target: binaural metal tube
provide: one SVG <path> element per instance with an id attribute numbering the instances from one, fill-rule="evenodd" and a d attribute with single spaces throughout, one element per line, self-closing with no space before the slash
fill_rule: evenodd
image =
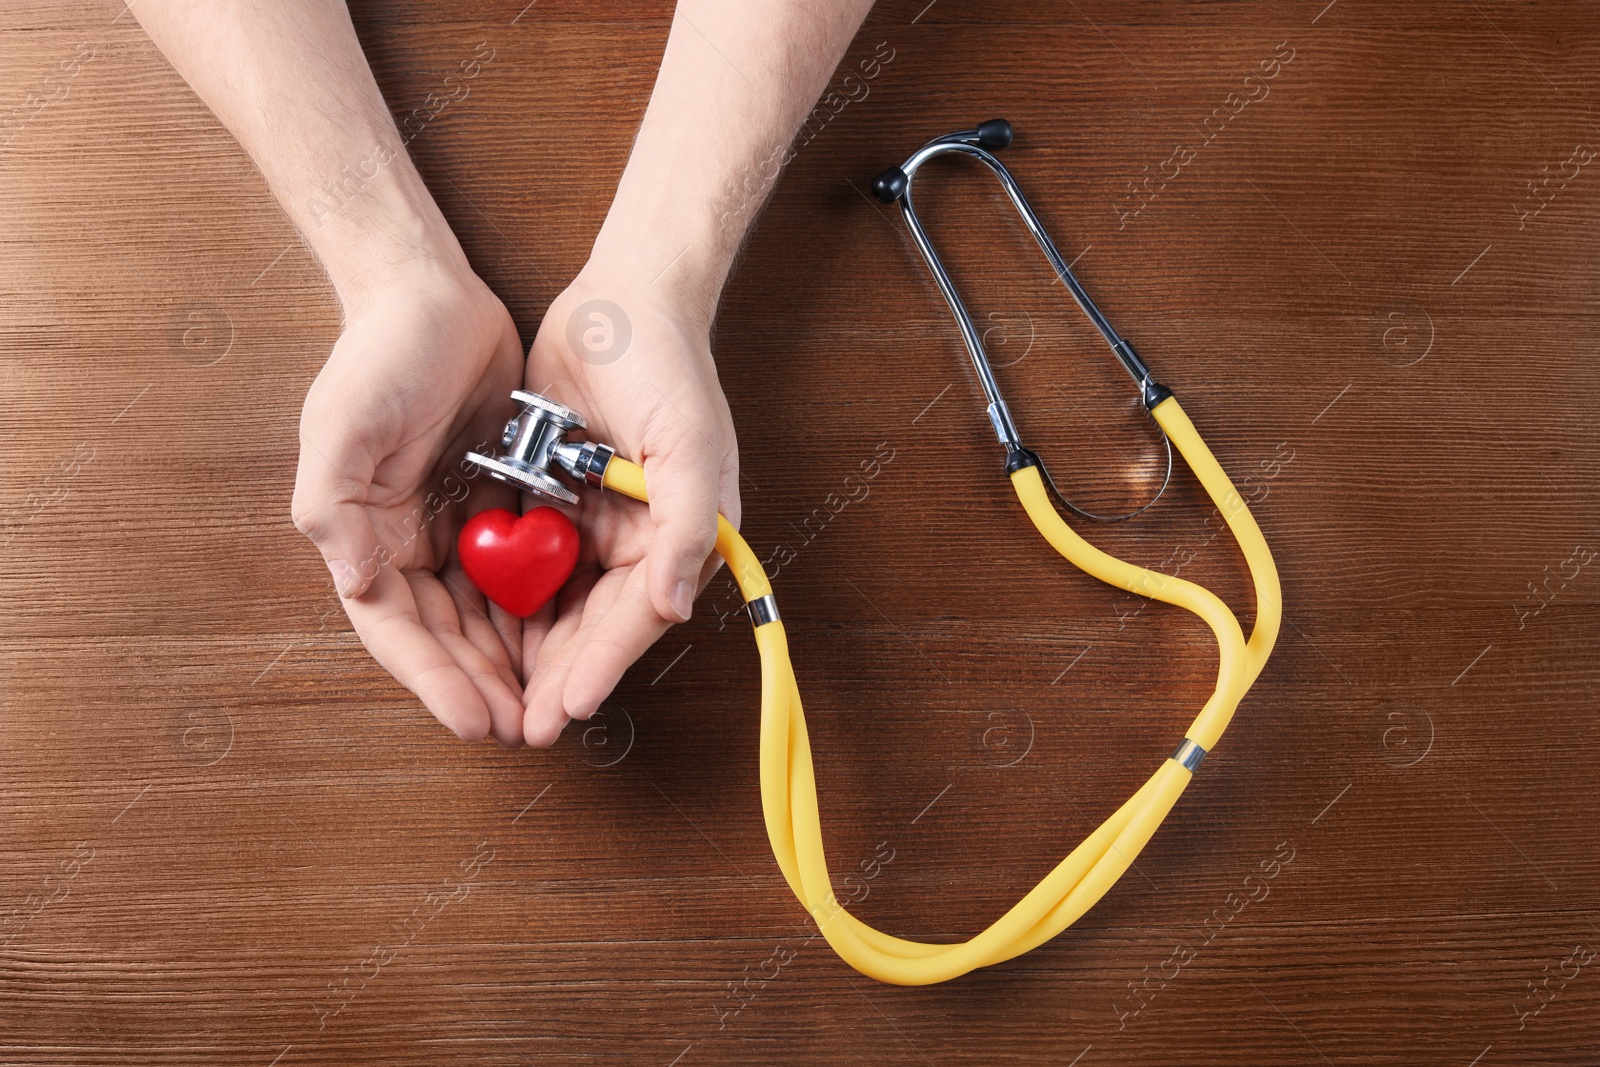
<path id="1" fill-rule="evenodd" d="M 987 136 L 983 127 L 934 139 L 911 155 L 886 184 L 882 176 L 874 186 L 881 199 L 899 199 L 907 226 L 956 319 L 991 409 L 991 419 L 1001 431 L 994 413 L 998 409 L 1010 429 L 1011 439 L 1001 433 L 1001 441 L 1009 445 L 1016 436 L 979 334 L 966 307 L 916 213 L 911 186 L 918 168 L 930 159 L 949 153 L 965 154 L 986 166 L 995 176 L 1053 270 L 1140 389 L 1141 399 L 1148 409 L 1168 395 L 1153 379 L 1150 371 L 1132 347 L 1112 326 L 1071 270 L 1012 175 L 1000 160 L 984 147 L 985 142 L 1001 147 L 1010 142 L 1010 129 L 1007 123 L 1002 137 Z"/>
<path id="2" fill-rule="evenodd" d="M 911 187 L 917 170 L 928 160 L 947 153 L 960 153 L 979 161 L 997 177 L 1004 191 L 1057 276 L 1139 388 L 1140 399 L 1148 413 L 1172 394 L 1154 380 L 1150 371 L 1129 342 L 1120 336 L 1079 282 L 1009 171 L 989 150 L 1009 146 L 1014 135 L 1009 122 L 996 118 L 974 128 L 937 137 L 914 152 L 902 165 L 879 174 L 872 184 L 874 195 L 885 204 L 899 200 L 906 224 L 940 291 L 952 311 L 986 399 L 986 413 L 1000 443 L 1007 449 L 1007 473 L 1019 465 L 1038 465 L 1043 469 L 1042 459 L 1022 444 L 1015 422 L 998 385 L 978 331 L 971 316 L 917 214 Z M 1171 443 L 1162 435 L 1167 455 L 1167 473 L 1156 496 L 1137 510 L 1118 516 L 1099 515 L 1079 507 L 1061 494 L 1046 470 L 1043 477 L 1062 505 L 1094 521 L 1113 522 L 1133 517 L 1154 504 L 1169 483 L 1172 469 Z"/>

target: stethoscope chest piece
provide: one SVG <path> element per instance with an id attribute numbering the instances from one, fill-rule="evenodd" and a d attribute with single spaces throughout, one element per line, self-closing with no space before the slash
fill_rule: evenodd
<path id="1" fill-rule="evenodd" d="M 473 451 L 465 459 L 495 479 L 540 498 L 562 504 L 577 505 L 579 495 L 553 475 L 553 465 L 581 484 L 598 487 L 615 449 L 596 442 L 570 442 L 565 439 L 570 430 L 584 430 L 588 425 L 581 415 L 538 394 L 515 390 L 510 397 L 519 404 L 520 412 L 507 423 L 500 441 L 501 455 L 489 456 Z"/>

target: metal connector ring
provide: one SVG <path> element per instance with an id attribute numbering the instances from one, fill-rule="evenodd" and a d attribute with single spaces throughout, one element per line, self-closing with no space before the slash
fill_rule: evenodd
<path id="1" fill-rule="evenodd" d="M 780 620 L 778 609 L 773 594 L 767 594 L 747 602 L 745 606 L 753 625 L 757 627 Z"/>

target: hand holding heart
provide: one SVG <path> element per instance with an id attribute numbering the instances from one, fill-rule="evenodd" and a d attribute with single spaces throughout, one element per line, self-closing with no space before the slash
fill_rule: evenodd
<path id="1" fill-rule="evenodd" d="M 662 297 L 582 277 L 552 305 L 526 366 L 524 383 L 586 414 L 590 436 L 643 463 L 651 496 L 650 506 L 600 490 L 581 491 L 575 525 L 557 510 L 539 507 L 518 519 L 508 487 L 477 478 L 466 497 L 435 513 L 428 504 L 465 454 L 498 437 L 521 356 L 510 316 L 474 276 L 450 285 L 436 277 L 373 294 L 349 310 L 346 331 L 306 400 L 294 510 L 295 523 L 320 547 L 354 627 L 373 656 L 465 740 L 492 735 L 505 746 L 552 744 L 568 720 L 591 715 L 624 673 L 672 624 L 688 617 L 694 596 L 720 562 L 711 554 L 718 510 L 738 524 L 737 455 L 732 425 L 709 352 L 708 319 Z M 572 349 L 566 324 L 600 294 L 630 320 L 631 348 L 616 361 L 588 361 Z M 434 516 L 409 535 L 413 515 Z"/>
<path id="2" fill-rule="evenodd" d="M 307 396 L 300 426 L 301 448 L 292 512 L 295 523 L 319 548 L 356 632 L 376 660 L 414 693 L 437 719 L 465 739 L 478 740 L 491 733 L 505 745 L 522 743 L 521 622 L 489 604 L 471 588 L 452 551 L 464 506 L 517 505 L 510 489 L 479 478 L 469 486 L 460 479 L 459 464 L 465 452 L 499 436 L 509 393 L 519 382 L 523 358 L 515 327 L 502 305 L 464 265 L 458 272 L 424 264 L 405 278 L 347 300 L 345 329 Z"/>

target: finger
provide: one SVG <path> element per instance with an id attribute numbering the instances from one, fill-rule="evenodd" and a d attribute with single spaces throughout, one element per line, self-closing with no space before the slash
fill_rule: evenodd
<path id="1" fill-rule="evenodd" d="M 525 691 L 530 690 L 537 682 L 539 675 L 538 664 L 541 649 L 556 619 L 556 603 L 554 599 L 542 606 L 535 615 L 522 620 L 521 663 L 522 667 L 520 671 Z"/>
<path id="2" fill-rule="evenodd" d="M 535 682 L 531 683 L 525 700 L 524 721 L 524 736 L 529 746 L 546 747 L 554 742 L 569 720 L 561 703 L 561 692 L 572 661 L 570 653 L 574 650 L 571 641 L 582 624 L 583 610 L 581 606 L 560 616 L 553 625 L 542 649 Z"/>
<path id="3" fill-rule="evenodd" d="M 508 681 L 508 669 L 493 662 L 464 632 L 469 619 L 478 618 L 486 629 L 487 623 L 470 604 L 464 604 L 437 575 L 425 571 L 405 572 L 418 606 L 420 620 L 477 688 L 488 711 L 491 735 L 506 748 L 517 748 L 522 744 L 520 694 L 514 680 Z M 491 633 L 486 638 L 493 648 L 499 649 L 498 638 Z"/>
<path id="4" fill-rule="evenodd" d="M 736 444 L 722 459 L 719 477 L 719 511 L 736 530 L 741 526 L 742 506 L 740 491 L 740 477 L 738 448 Z"/>
<path id="5" fill-rule="evenodd" d="M 344 600 L 345 608 L 359 636 L 374 659 L 420 699 L 431 714 L 466 741 L 483 740 L 492 725 L 489 710 L 478 687 L 461 668 L 455 658 L 422 623 L 412 586 L 395 567 L 383 567 L 377 572 L 364 596 Z"/>
<path id="6" fill-rule="evenodd" d="M 672 622 L 659 613 L 650 592 L 649 569 L 653 562 L 653 556 L 631 569 L 616 597 L 603 611 L 587 613 L 584 624 L 571 643 L 576 647 L 562 690 L 561 707 L 571 718 L 588 719 L 612 692 L 627 669 L 666 632 Z"/>
<path id="7" fill-rule="evenodd" d="M 702 567 L 712 550 L 716 537 L 721 457 L 708 446 L 685 441 L 670 454 L 647 460 L 646 469 L 650 513 L 654 528 L 648 556 L 650 564 L 647 594 L 659 619 L 684 622 L 690 617 Z"/>
<path id="8" fill-rule="evenodd" d="M 513 635 L 503 632 L 490 614 L 491 606 L 483 594 L 476 589 L 459 566 L 452 564 L 439 573 L 438 578 L 450 596 L 462 635 L 475 646 L 509 687 L 520 691 L 521 685 L 514 666 L 513 649 L 520 660 L 520 636 L 521 620 L 497 608 L 493 609 L 504 621 L 507 628 L 517 632 Z"/>
<path id="9" fill-rule="evenodd" d="M 550 665 L 564 640 L 571 635 L 580 621 L 587 597 L 602 573 L 597 566 L 580 564 L 556 596 L 537 613 L 523 622 L 523 657 L 526 692 L 524 702 L 528 703 L 542 681 L 547 677 Z M 573 615 L 564 628 L 557 630 L 558 619 Z"/>
<path id="10" fill-rule="evenodd" d="M 499 641 L 512 677 L 516 679 L 519 689 L 522 684 L 524 633 L 525 621 L 482 597 L 487 619 Z M 462 573 L 462 579 L 452 578 L 452 582 L 470 589 L 470 581 Z"/>
<path id="11" fill-rule="evenodd" d="M 598 579 L 582 601 L 563 608 L 542 646 L 537 670 L 538 682 L 530 686 L 524 717 L 524 734 L 529 744 L 542 747 L 552 743 L 570 719 L 562 700 L 566 679 L 581 652 L 583 628 L 602 615 L 621 589 L 632 568 L 621 568 L 607 572 Z"/>
<path id="12" fill-rule="evenodd" d="M 718 511 L 736 531 L 740 528 L 742 515 L 738 450 L 736 445 L 723 458 L 720 473 Z M 700 591 L 704 590 L 711 578 L 725 563 L 719 553 L 713 551 L 701 572 Z"/>
<path id="13" fill-rule="evenodd" d="M 508 647 L 512 639 L 498 630 L 494 621 L 486 612 L 489 606 L 485 598 L 473 588 L 460 568 L 450 568 L 438 576 L 449 594 L 462 635 L 492 668 L 500 683 L 487 690 L 480 686 L 490 711 L 492 723 L 491 732 L 505 747 L 516 748 L 522 745 L 521 721 L 522 685 Z M 513 628 L 520 630 L 521 620 L 496 608 L 495 612 L 505 618 Z M 472 677 L 472 672 L 458 654 L 457 659 Z M 512 645 L 517 654 L 520 660 L 520 648 Z"/>
<path id="14" fill-rule="evenodd" d="M 303 428 L 291 514 L 295 526 L 316 545 L 331 573 L 337 590 L 342 598 L 358 597 L 366 592 L 387 560 L 366 509 L 366 497 L 373 471 L 370 460 L 348 442 L 314 443 Z"/>

